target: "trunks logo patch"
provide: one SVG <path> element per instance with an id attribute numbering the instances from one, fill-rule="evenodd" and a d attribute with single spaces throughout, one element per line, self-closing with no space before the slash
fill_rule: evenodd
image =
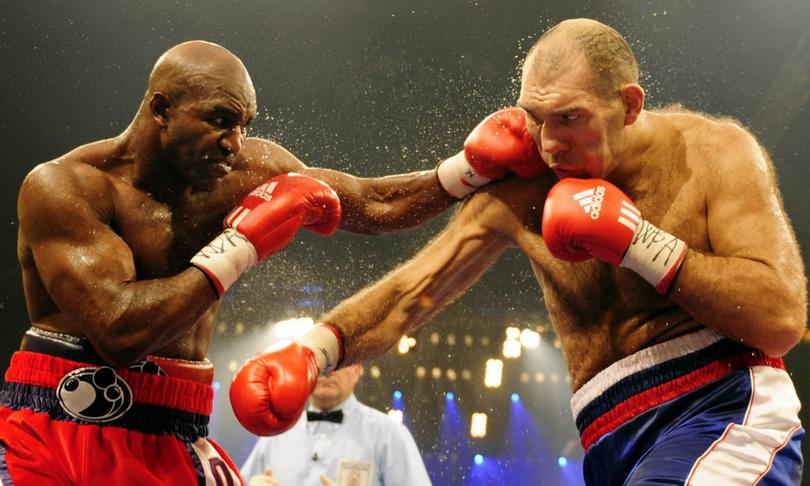
<path id="1" fill-rule="evenodd" d="M 59 382 L 56 393 L 61 406 L 66 413 L 75 418 L 97 423 L 110 422 L 120 417 L 129 410 L 133 402 L 130 386 L 110 367 L 102 367 L 87 367 L 75 369 L 64 376 Z"/>

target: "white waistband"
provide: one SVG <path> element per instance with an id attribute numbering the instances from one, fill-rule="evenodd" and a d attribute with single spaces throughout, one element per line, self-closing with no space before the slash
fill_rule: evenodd
<path id="1" fill-rule="evenodd" d="M 618 361 L 601 371 L 575 392 L 571 400 L 571 408 L 575 419 L 583 408 L 617 382 L 640 371 L 670 360 L 705 348 L 723 339 L 721 335 L 710 329 L 703 329 L 641 350 Z"/>

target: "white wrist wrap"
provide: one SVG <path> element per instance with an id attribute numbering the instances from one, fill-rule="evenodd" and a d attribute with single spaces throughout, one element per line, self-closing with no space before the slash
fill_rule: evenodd
<path id="1" fill-rule="evenodd" d="M 463 151 L 441 162 L 437 168 L 437 177 L 441 185 L 447 193 L 457 198 L 463 198 L 470 194 L 480 187 L 490 182 L 492 180 L 478 175 L 466 159 L 465 152 Z"/>
<path id="2" fill-rule="evenodd" d="M 666 294 L 687 252 L 687 246 L 685 242 L 653 225 L 645 220 L 641 221 L 619 266 L 633 270 L 654 286 L 659 293 Z"/>
<path id="3" fill-rule="evenodd" d="M 254 245 L 243 235 L 234 229 L 228 227 L 192 258 L 191 263 L 205 272 L 211 280 L 221 297 L 234 282 L 246 271 L 254 266 L 257 261 L 257 255 Z"/>
<path id="4" fill-rule="evenodd" d="M 340 344 L 338 339 L 334 332 L 322 324 L 317 324 L 298 340 L 298 343 L 311 349 L 315 354 L 321 374 L 327 373 L 333 370 L 337 367 L 340 354 Z"/>

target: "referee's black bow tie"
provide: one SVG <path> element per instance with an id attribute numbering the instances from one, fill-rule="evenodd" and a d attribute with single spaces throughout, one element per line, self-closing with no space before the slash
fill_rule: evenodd
<path id="1" fill-rule="evenodd" d="M 328 412 L 323 412 L 307 411 L 307 420 L 311 422 L 312 421 L 323 421 L 321 420 L 329 421 L 335 423 L 342 423 L 343 417 L 343 410 L 335 410 Z"/>

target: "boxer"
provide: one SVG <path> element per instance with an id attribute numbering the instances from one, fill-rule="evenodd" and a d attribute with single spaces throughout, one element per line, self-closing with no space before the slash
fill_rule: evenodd
<path id="1" fill-rule="evenodd" d="M 246 137 L 247 128 L 256 113 L 256 95 L 250 76 L 239 58 L 221 46 L 199 40 L 174 46 L 159 58 L 149 77 L 147 92 L 131 124 L 118 136 L 84 145 L 33 169 L 24 180 L 18 198 L 19 224 L 18 252 L 31 327 L 8 369 L 0 396 L 0 481 L 12 485 L 73 484 L 235 484 L 242 482 L 231 460 L 214 442 L 206 439 L 213 397 L 211 364 L 205 359 L 220 299 L 243 273 L 285 247 L 301 227 L 325 236 L 340 228 L 361 233 L 389 232 L 421 224 L 492 179 L 504 176 L 513 162 L 524 177 L 543 169 L 540 162 L 469 159 L 465 151 L 439 164 L 438 169 L 382 178 L 360 178 L 332 170 L 310 168 L 285 149 L 265 139 Z"/>
<path id="2" fill-rule="evenodd" d="M 564 21 L 545 32 L 530 50 L 524 64 L 518 105 L 526 112 L 527 130 L 550 170 L 543 178 L 511 181 L 489 186 L 470 199 L 445 231 L 409 261 L 323 316 L 322 322 L 298 342 L 254 359 L 237 375 L 230 395 L 236 408 L 261 396 L 264 417 L 256 406 L 251 416 L 271 433 L 302 408 L 317 373 L 377 357 L 470 287 L 507 247 L 518 246 L 529 258 L 568 365 L 573 391 L 572 408 L 585 452 L 584 478 L 591 485 L 694 484 L 800 484 L 802 469 L 800 444 L 804 431 L 798 418 L 799 400 L 781 357 L 800 341 L 807 319 L 806 277 L 795 236 L 782 204 L 772 164 L 765 150 L 739 122 L 675 107 L 646 111 L 635 58 L 625 39 L 613 29 L 590 19 Z M 246 383 L 243 376 L 274 367 L 282 371 L 264 384 Z M 287 374 L 308 385 L 287 386 Z"/>

